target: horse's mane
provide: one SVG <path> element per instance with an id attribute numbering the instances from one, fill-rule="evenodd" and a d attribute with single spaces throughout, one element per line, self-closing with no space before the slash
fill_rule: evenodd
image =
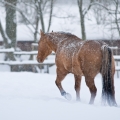
<path id="1" fill-rule="evenodd" d="M 70 36 L 72 36 L 74 35 L 68 32 L 59 31 L 58 33 Z"/>
<path id="2" fill-rule="evenodd" d="M 69 39 L 69 37 L 74 38 L 72 37 L 77 38 L 78 38 L 77 36 L 68 32 L 58 31 L 60 32 L 56 32 L 46 33 L 48 35 L 53 35 L 54 36 L 55 35 L 64 37 L 68 37 Z M 79 38 L 79 39 L 80 39 L 81 38 Z"/>

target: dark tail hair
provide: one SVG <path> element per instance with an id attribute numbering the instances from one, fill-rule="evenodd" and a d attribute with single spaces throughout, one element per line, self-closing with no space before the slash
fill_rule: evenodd
<path id="1" fill-rule="evenodd" d="M 114 90 L 114 83 L 112 73 L 112 52 L 110 48 L 106 45 L 103 45 L 102 48 L 102 67 L 101 71 L 102 77 L 102 86 L 103 84 L 102 91 L 102 104 L 105 104 L 106 102 L 107 100 L 107 102 L 110 106 L 117 105 L 115 101 Z"/>

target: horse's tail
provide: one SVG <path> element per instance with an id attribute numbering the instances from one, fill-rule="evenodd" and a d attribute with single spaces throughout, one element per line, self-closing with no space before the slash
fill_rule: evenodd
<path id="1" fill-rule="evenodd" d="M 102 86 L 103 84 L 102 91 L 102 102 L 104 105 L 107 100 L 107 103 L 111 106 L 116 105 L 114 93 L 114 83 L 112 73 L 112 52 L 110 48 L 106 45 L 103 45 L 102 48 L 102 66 L 101 70 L 102 78 Z"/>

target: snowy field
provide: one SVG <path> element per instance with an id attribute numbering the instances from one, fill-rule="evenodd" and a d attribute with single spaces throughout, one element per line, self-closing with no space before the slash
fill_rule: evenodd
<path id="1" fill-rule="evenodd" d="M 66 91 L 72 95 L 72 100 L 68 101 L 60 95 L 59 91 L 55 84 L 55 80 L 56 76 L 55 71 L 55 67 L 54 67 L 50 69 L 50 74 L 45 74 L 26 72 L 0 72 L 1 79 L 0 80 L 0 120 L 120 120 L 120 107 L 101 106 L 101 76 L 99 75 L 98 74 L 95 80 L 95 83 L 98 89 L 97 97 L 96 97 L 94 105 L 90 105 L 88 104 L 90 96 L 89 90 L 85 84 L 84 77 L 82 78 L 81 91 L 81 102 L 76 102 L 75 92 L 74 87 L 74 78 L 72 74 L 68 75 L 63 82 L 63 87 Z M 115 84 L 116 96 L 116 100 L 119 106 L 120 106 L 120 79 L 117 79 L 116 74 L 115 77 Z"/>

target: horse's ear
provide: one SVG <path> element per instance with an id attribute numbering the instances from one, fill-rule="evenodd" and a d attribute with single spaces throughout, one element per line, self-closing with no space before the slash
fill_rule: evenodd
<path id="1" fill-rule="evenodd" d="M 40 28 L 40 33 L 42 37 L 44 34 L 44 33 Z"/>
<path id="2" fill-rule="evenodd" d="M 52 31 L 53 33 L 53 30 Z"/>

